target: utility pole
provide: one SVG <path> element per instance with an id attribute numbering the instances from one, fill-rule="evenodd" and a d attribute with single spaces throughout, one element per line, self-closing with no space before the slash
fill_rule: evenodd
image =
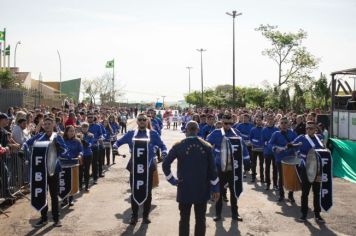
<path id="1" fill-rule="evenodd" d="M 164 109 L 165 108 L 164 101 L 166 96 L 162 96 L 162 108 Z"/>
<path id="2" fill-rule="evenodd" d="M 189 80 L 189 88 L 188 86 L 189 89 L 188 91 L 190 95 L 191 91 L 191 75 L 190 70 L 194 67 L 188 66 L 185 68 L 188 69 L 188 73 L 189 77 L 188 76 Z"/>
<path id="3" fill-rule="evenodd" d="M 60 99 L 62 96 L 62 66 L 61 57 L 59 52 L 57 49 L 57 52 L 59 60 L 59 65 L 60 69 L 59 73 L 60 81 Z"/>
<path id="4" fill-rule="evenodd" d="M 242 15 L 242 13 L 238 13 L 235 10 L 231 12 L 233 13 L 226 12 L 227 15 L 232 16 L 233 20 L 233 107 L 235 110 L 236 106 L 236 99 L 235 76 L 235 20 L 236 16 L 238 16 Z"/>
<path id="5" fill-rule="evenodd" d="M 200 52 L 201 58 L 201 106 L 203 109 L 204 103 L 204 91 L 203 84 L 204 86 L 203 77 L 203 59 L 202 55 L 205 50 L 206 52 L 206 49 L 200 48 L 202 49 L 197 49 L 198 52 Z"/>

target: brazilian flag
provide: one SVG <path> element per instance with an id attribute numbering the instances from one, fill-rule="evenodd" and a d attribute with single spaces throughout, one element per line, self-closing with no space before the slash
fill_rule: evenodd
<path id="1" fill-rule="evenodd" d="M 114 59 L 110 61 L 107 61 L 106 66 L 106 68 L 113 68 L 114 66 Z"/>

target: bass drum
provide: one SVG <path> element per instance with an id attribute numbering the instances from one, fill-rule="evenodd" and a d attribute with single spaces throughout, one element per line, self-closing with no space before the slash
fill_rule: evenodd
<path id="1" fill-rule="evenodd" d="M 222 172 L 226 172 L 227 171 L 232 170 L 231 161 L 232 155 L 232 151 L 231 144 L 229 140 L 229 139 L 224 136 L 222 140 L 221 147 L 221 151 L 220 155 L 221 159 L 221 168 Z"/>
<path id="2" fill-rule="evenodd" d="M 321 175 L 321 168 L 320 159 L 315 149 L 311 149 L 308 153 L 306 157 L 306 161 L 305 165 L 307 178 L 310 183 L 312 183 L 318 180 L 320 183 L 320 178 L 316 178 Z"/>
<path id="3" fill-rule="evenodd" d="M 297 191 L 301 190 L 301 184 L 297 171 L 297 166 L 301 164 L 301 160 L 295 156 L 289 156 L 287 157 L 286 157 L 281 161 L 282 165 L 283 185 L 286 190 L 291 191 Z"/>
<path id="4" fill-rule="evenodd" d="M 47 153 L 47 166 L 48 174 L 51 176 L 53 176 L 55 172 L 56 168 L 57 160 L 57 150 L 54 141 L 52 141 L 54 140 L 50 141 L 48 146 Z"/>
<path id="5" fill-rule="evenodd" d="M 73 159 L 60 159 L 61 163 L 62 169 L 70 169 L 71 173 L 71 188 L 69 193 L 68 196 L 72 196 L 78 193 L 79 191 L 79 159 L 77 158 Z"/>

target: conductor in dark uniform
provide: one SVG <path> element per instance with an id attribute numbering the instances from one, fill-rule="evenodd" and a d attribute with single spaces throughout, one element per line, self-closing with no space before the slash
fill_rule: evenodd
<path id="1" fill-rule="evenodd" d="M 218 200 L 220 196 L 219 189 L 219 180 L 213 155 L 213 150 L 211 145 L 197 136 L 199 131 L 199 124 L 195 121 L 189 121 L 186 127 L 186 138 L 174 145 L 163 162 L 163 170 L 167 179 L 172 185 L 177 186 L 177 201 L 179 204 L 180 215 L 179 230 L 179 236 L 189 236 L 189 227 L 191 207 L 194 205 L 195 217 L 196 221 L 195 228 L 195 236 L 204 236 L 206 229 L 206 220 L 205 216 L 207 207 L 207 202 L 210 198 L 210 194 L 214 201 Z M 176 159 L 178 159 L 177 173 L 177 180 L 173 175 L 171 171 L 171 163 Z"/>

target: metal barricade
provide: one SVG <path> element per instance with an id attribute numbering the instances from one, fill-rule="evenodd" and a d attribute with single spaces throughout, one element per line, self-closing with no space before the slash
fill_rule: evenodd
<path id="1" fill-rule="evenodd" d="M 30 171 L 29 170 L 30 166 L 25 156 L 22 152 L 12 152 L 14 153 L 4 155 L 1 157 L 0 164 L 0 197 L 5 199 L 10 198 L 14 198 L 17 194 L 27 198 L 24 194 L 23 191 L 27 184 L 29 184 L 29 175 Z"/>

